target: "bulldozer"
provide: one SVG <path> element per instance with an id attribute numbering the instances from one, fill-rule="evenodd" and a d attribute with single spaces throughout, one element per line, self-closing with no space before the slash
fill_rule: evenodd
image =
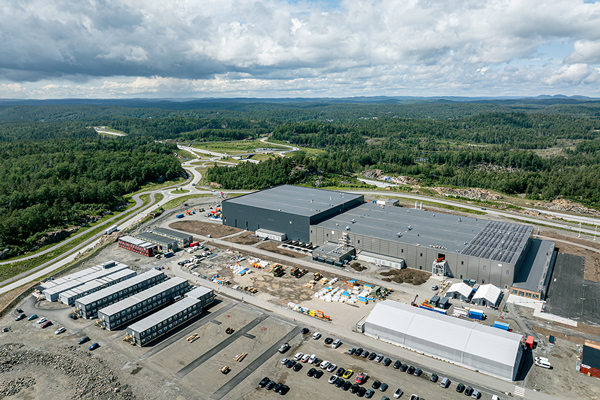
<path id="1" fill-rule="evenodd" d="M 284 275 L 284 270 L 283 266 L 279 265 L 277 265 L 277 266 L 273 268 L 273 276 L 276 277 L 280 277 Z"/>

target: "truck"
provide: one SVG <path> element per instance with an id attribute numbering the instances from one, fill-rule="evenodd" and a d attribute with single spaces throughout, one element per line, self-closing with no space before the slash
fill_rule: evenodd
<path id="1" fill-rule="evenodd" d="M 173 251 L 169 251 L 165 253 L 164 256 L 165 258 L 169 258 L 174 256 L 174 255 Z"/>
<path id="2" fill-rule="evenodd" d="M 182 213 L 178 214 L 177 213 L 176 218 L 183 218 L 184 216 L 184 214 Z"/>
<path id="3" fill-rule="evenodd" d="M 117 225 L 114 225 L 110 227 L 105 231 L 106 236 L 107 235 L 109 235 L 114 232 L 117 231 Z"/>

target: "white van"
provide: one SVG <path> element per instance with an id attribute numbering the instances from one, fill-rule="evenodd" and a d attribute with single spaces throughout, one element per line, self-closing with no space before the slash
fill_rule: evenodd
<path id="1" fill-rule="evenodd" d="M 548 369 L 552 369 L 552 368 L 551 364 L 546 360 L 548 359 L 544 360 L 536 359 L 534 362 L 534 364 L 540 367 Z"/>

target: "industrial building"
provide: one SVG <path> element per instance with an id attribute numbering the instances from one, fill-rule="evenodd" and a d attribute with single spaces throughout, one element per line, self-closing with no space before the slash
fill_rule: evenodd
<path id="1" fill-rule="evenodd" d="M 81 315 L 86 319 L 95 318 L 99 310 L 119 301 L 160 283 L 165 280 L 164 272 L 153 269 L 112 286 L 83 297 L 76 300 L 75 305 Z"/>
<path id="2" fill-rule="evenodd" d="M 76 300 L 87 295 L 116 284 L 133 277 L 137 275 L 135 271 L 128 269 L 124 269 L 110 275 L 88 282 L 85 284 L 64 292 L 59 295 L 59 300 L 66 305 L 74 305 L 75 301 Z"/>
<path id="3" fill-rule="evenodd" d="M 375 306 L 364 322 L 364 334 L 394 344 L 477 371 L 511 381 L 516 379 L 521 363 L 523 352 L 520 335 L 477 323 L 444 315 L 428 310 L 389 300 L 385 300 Z"/>
<path id="4" fill-rule="evenodd" d="M 106 263 L 106 267 L 75 279 L 68 280 L 67 282 L 45 289 L 44 289 L 42 293 L 48 301 L 57 301 L 61 293 L 71 290 L 77 287 L 82 286 L 91 281 L 108 276 L 120 271 L 129 269 L 127 265 L 121 263 L 117 263 L 113 261 L 110 265 Z"/>
<path id="5" fill-rule="evenodd" d="M 584 345 L 582 349 L 582 354 L 581 363 L 579 371 L 589 376 L 600 378 L 600 344 L 593 342 L 589 341 L 585 341 Z"/>
<path id="6" fill-rule="evenodd" d="M 431 212 L 415 208 L 395 207 L 396 201 L 382 200 L 364 204 L 364 196 L 288 185 L 283 185 L 222 201 L 223 223 L 229 226 L 261 232 L 261 236 L 272 238 L 286 238 L 322 247 L 313 251 L 313 259 L 338 266 L 355 256 L 361 260 L 395 268 L 410 267 L 453 278 L 473 280 L 476 284 L 492 284 L 520 295 L 543 299 L 553 265 L 553 242 L 531 239 L 532 226 Z M 352 247 L 356 253 L 343 251 L 345 259 L 337 256 L 339 246 Z"/>
<path id="7" fill-rule="evenodd" d="M 254 231 L 264 229 L 275 232 L 291 240 L 308 243 L 310 239 L 309 229 L 311 225 L 363 203 L 365 196 L 289 185 L 283 185 L 224 200 L 222 201 L 223 225 Z"/>
<path id="8" fill-rule="evenodd" d="M 156 244 L 151 243 L 131 236 L 123 236 L 118 239 L 118 246 L 139 254 L 149 257 L 153 257 L 156 252 L 157 248 Z"/>
<path id="9" fill-rule="evenodd" d="M 160 251 L 165 252 L 170 251 L 174 251 L 178 250 L 179 246 L 177 240 L 173 239 L 150 232 L 144 232 L 136 235 L 137 238 L 153 244 L 157 246 Z"/>
<path id="10" fill-rule="evenodd" d="M 469 302 L 472 298 L 474 293 L 474 289 L 470 286 L 463 282 L 459 282 L 451 285 L 451 287 L 446 291 L 445 297 L 456 299 L 463 301 Z"/>
<path id="11" fill-rule="evenodd" d="M 472 298 L 472 302 L 479 305 L 491 307 L 498 307 L 499 304 L 502 298 L 502 293 L 501 289 L 491 284 L 484 284 L 486 285 L 481 285 L 475 293 Z"/>
<path id="12" fill-rule="evenodd" d="M 193 237 L 190 235 L 173 230 L 164 228 L 153 228 L 152 233 L 171 239 L 176 240 L 180 248 L 188 247 L 193 241 Z"/>
<path id="13" fill-rule="evenodd" d="M 135 323 L 127 328 L 127 334 L 133 343 L 143 346 L 164 335 L 170 331 L 201 314 L 206 307 L 214 301 L 214 294 L 213 290 L 203 287 L 199 287 L 189 292 L 185 298 Z"/>
<path id="14" fill-rule="evenodd" d="M 174 277 L 163 282 L 122 300 L 98 311 L 98 318 L 106 329 L 112 330 L 130 321 L 173 301 L 175 297 L 184 295 L 191 287 L 185 278 Z"/>

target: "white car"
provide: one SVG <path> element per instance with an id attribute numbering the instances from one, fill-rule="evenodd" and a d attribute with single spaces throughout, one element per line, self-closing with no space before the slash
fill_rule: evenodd
<path id="1" fill-rule="evenodd" d="M 289 360 L 288 358 L 284 358 L 281 360 L 281 364 L 286 364 Z"/>
<path id="2" fill-rule="evenodd" d="M 305 363 L 308 362 L 308 361 L 310 357 L 310 355 L 309 354 L 305 354 L 301 359 L 301 362 Z"/>
<path id="3" fill-rule="evenodd" d="M 47 321 L 48 320 L 44 317 L 40 318 L 37 322 L 39 324 L 41 324 Z"/>
<path id="4" fill-rule="evenodd" d="M 331 363 L 329 361 L 325 360 L 321 362 L 320 367 L 322 369 L 326 369 Z"/>
<path id="5" fill-rule="evenodd" d="M 331 365 L 330 363 L 328 367 L 327 365 L 327 370 L 328 372 L 332 372 L 336 370 L 337 366 L 336 364 L 331 363 Z"/>
<path id="6" fill-rule="evenodd" d="M 294 360 L 298 361 L 303 357 L 303 353 L 299 352 L 300 353 L 296 353 L 295 357 L 294 355 Z"/>
<path id="7" fill-rule="evenodd" d="M 55 331 L 56 336 L 57 335 L 62 333 L 66 331 L 66 328 L 64 327 L 60 327 L 59 329 Z"/>
<path id="8" fill-rule="evenodd" d="M 342 343 L 340 339 L 336 339 L 332 344 L 332 348 L 336 349 L 341 346 Z"/>
<path id="9" fill-rule="evenodd" d="M 316 340 L 317 340 L 322 336 L 320 332 L 315 332 L 312 336 L 313 339 Z"/>
<path id="10" fill-rule="evenodd" d="M 328 382 L 331 384 L 334 384 L 338 378 L 338 376 L 337 375 L 333 375 L 329 378 Z"/>
<path id="11" fill-rule="evenodd" d="M 316 358 L 317 358 L 316 354 L 312 354 L 308 360 L 309 365 L 310 364 L 313 364 Z"/>

